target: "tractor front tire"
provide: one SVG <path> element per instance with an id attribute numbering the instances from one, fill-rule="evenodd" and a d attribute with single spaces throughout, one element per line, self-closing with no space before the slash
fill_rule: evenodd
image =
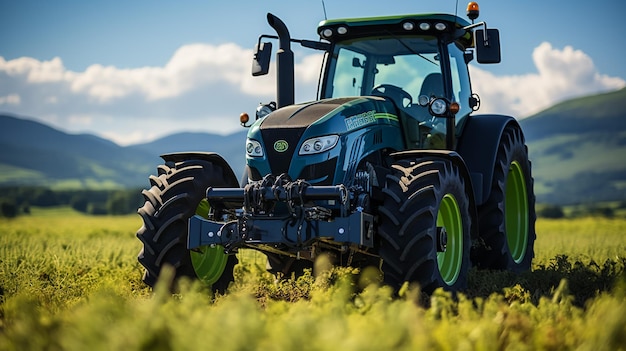
<path id="1" fill-rule="evenodd" d="M 535 225 L 536 218 L 535 207 L 535 196 L 533 190 L 533 180 L 531 174 L 531 164 L 528 157 L 528 152 L 521 129 L 515 125 L 507 125 L 503 131 L 497 152 L 490 195 L 486 202 L 478 208 L 479 226 L 481 241 L 472 254 L 472 261 L 478 268 L 500 270 L 507 270 L 519 273 L 530 269 L 532 260 L 534 256 L 534 243 L 536 238 Z"/>
<path id="2" fill-rule="evenodd" d="M 237 181 L 219 165 L 206 160 L 192 159 L 175 162 L 167 162 L 157 168 L 158 176 L 150 176 L 151 188 L 142 192 L 146 202 L 138 211 L 143 221 L 143 226 L 137 231 L 137 236 L 144 245 L 138 256 L 138 260 L 146 269 L 142 280 L 148 285 L 154 287 L 164 266 L 169 265 L 175 269 L 174 282 L 183 276 L 194 279 L 198 277 L 192 261 L 191 252 L 187 249 L 188 219 L 199 211 L 207 212 L 207 204 L 205 198 L 206 190 L 209 186 L 216 187 L 237 187 Z M 205 262 L 217 262 L 215 267 L 204 267 L 204 271 L 213 271 L 212 287 L 214 291 L 224 292 L 233 278 L 233 268 L 237 262 L 236 255 L 220 256 L 225 254 L 216 250 L 210 253 L 206 250 L 206 255 L 211 255 L 208 260 L 203 256 Z"/>
<path id="3" fill-rule="evenodd" d="M 423 291 L 430 293 L 438 287 L 451 291 L 463 290 L 467 285 L 467 277 L 470 266 L 469 254 L 471 245 L 471 216 L 469 210 L 469 189 L 458 167 L 449 160 L 436 157 L 428 157 L 414 160 L 401 160 L 392 165 L 393 172 L 387 176 L 386 183 L 383 193 L 385 197 L 383 205 L 379 207 L 380 223 L 378 232 L 380 236 L 380 252 L 385 283 L 397 289 L 405 282 L 417 282 Z"/>

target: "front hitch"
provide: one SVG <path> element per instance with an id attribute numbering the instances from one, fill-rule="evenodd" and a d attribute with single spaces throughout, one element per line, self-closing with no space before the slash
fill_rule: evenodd
<path id="1" fill-rule="evenodd" d="M 290 181 L 285 175 L 275 178 L 268 176 L 262 180 L 248 184 L 245 188 L 207 188 L 207 199 L 212 208 L 221 210 L 228 209 L 235 214 L 235 219 L 225 223 L 197 216 L 190 217 L 189 224 L 188 249 L 195 249 L 203 246 L 222 245 L 227 252 L 232 252 L 242 247 L 254 248 L 266 245 L 280 245 L 296 252 L 318 241 L 355 244 L 360 246 L 373 247 L 374 220 L 372 215 L 361 211 L 350 212 L 350 197 L 345 185 L 327 186 L 312 186 L 302 180 Z"/>

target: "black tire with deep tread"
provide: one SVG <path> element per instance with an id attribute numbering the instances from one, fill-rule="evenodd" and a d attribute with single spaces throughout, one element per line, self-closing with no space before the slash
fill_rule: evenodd
<path id="1" fill-rule="evenodd" d="M 532 260 L 534 256 L 534 243 L 536 238 L 535 225 L 536 218 L 535 207 L 535 197 L 533 189 L 533 179 L 531 173 L 531 164 L 528 157 L 528 151 L 521 128 L 514 124 L 509 124 L 503 131 L 497 152 L 490 195 L 488 199 L 478 210 L 480 237 L 481 241 L 477 247 L 472 253 L 472 263 L 480 269 L 508 270 L 519 273 L 530 269 Z M 516 263 L 513 259 L 507 243 L 505 221 L 505 193 L 508 171 L 515 160 L 519 163 L 523 171 L 527 190 L 527 198 L 529 211 L 528 216 L 528 240 L 525 255 L 521 262 Z"/>
<path id="2" fill-rule="evenodd" d="M 175 280 L 182 277 L 197 278 L 191 262 L 190 253 L 186 246 L 188 234 L 187 223 L 189 218 L 195 214 L 196 209 L 206 193 L 207 187 L 237 187 L 238 183 L 236 179 L 219 165 L 203 160 L 192 159 L 179 162 L 167 162 L 157 168 L 158 175 L 149 177 L 151 188 L 142 192 L 146 202 L 138 211 L 143 221 L 143 226 L 137 231 L 137 236 L 144 245 L 138 256 L 138 260 L 145 268 L 143 280 L 148 286 L 155 286 L 162 268 L 167 264 L 175 268 Z M 237 261 L 236 256 L 230 254 L 223 276 L 212 286 L 213 290 L 223 292 L 233 279 L 233 268 Z"/>
<path id="3" fill-rule="evenodd" d="M 428 293 L 439 287 L 452 291 L 457 291 L 467 287 L 467 277 L 470 266 L 469 260 L 471 219 L 469 209 L 468 188 L 458 168 L 450 161 L 435 157 L 429 157 L 416 160 L 401 160 L 392 165 L 393 172 L 386 178 L 386 186 L 383 190 L 385 197 L 383 205 L 379 207 L 380 221 L 378 232 L 380 239 L 380 255 L 383 261 L 382 268 L 385 283 L 397 289 L 406 281 L 418 283 L 423 290 Z M 457 200 L 463 223 L 463 255 L 461 269 L 458 279 L 452 285 L 448 285 L 443 281 L 438 267 L 436 241 L 437 216 L 440 203 L 445 194 L 452 194 Z"/>

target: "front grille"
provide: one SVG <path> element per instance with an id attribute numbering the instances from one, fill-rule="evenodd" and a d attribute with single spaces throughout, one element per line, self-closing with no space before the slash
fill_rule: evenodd
<path id="1" fill-rule="evenodd" d="M 332 185 L 336 167 L 338 157 L 334 158 L 330 159 L 323 162 L 306 166 L 301 172 L 297 179 L 314 180 L 321 179 L 321 181 L 313 183 L 316 185 Z"/>
<path id="2" fill-rule="evenodd" d="M 305 129 L 306 128 L 263 129 L 262 127 L 261 134 L 264 142 L 271 171 L 272 174 L 277 175 L 288 172 L 291 160 L 298 145 L 298 143 Z M 277 151 L 275 147 L 276 143 L 281 140 L 287 143 L 287 149 L 281 152 Z"/>

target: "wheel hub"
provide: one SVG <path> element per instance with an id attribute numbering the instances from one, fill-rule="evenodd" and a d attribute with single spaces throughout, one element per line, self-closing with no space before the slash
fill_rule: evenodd
<path id="1" fill-rule="evenodd" d="M 448 238 L 447 232 L 445 228 L 446 227 L 437 227 L 437 251 L 440 252 L 445 252 L 446 250 Z"/>

